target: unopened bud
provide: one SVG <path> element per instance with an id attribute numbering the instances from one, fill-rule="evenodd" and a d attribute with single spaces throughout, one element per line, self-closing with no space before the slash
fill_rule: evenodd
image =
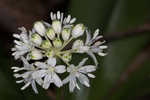
<path id="1" fill-rule="evenodd" d="M 75 38 L 76 38 L 83 35 L 85 30 L 85 26 L 82 24 L 78 24 L 73 28 L 72 32 L 72 36 Z"/>
<path id="2" fill-rule="evenodd" d="M 36 32 L 42 36 L 44 36 L 46 30 L 45 27 L 41 21 L 38 21 L 34 23 L 34 28 Z"/>
<path id="3" fill-rule="evenodd" d="M 71 30 L 69 29 L 63 29 L 62 32 L 62 37 L 64 41 L 68 40 L 69 39 Z"/>
<path id="4" fill-rule="evenodd" d="M 45 49 L 47 49 L 51 47 L 52 45 L 49 40 L 46 40 L 42 41 L 41 47 Z"/>
<path id="5" fill-rule="evenodd" d="M 55 39 L 53 42 L 54 47 L 56 48 L 60 48 L 62 45 L 62 43 L 60 39 Z"/>
<path id="6" fill-rule="evenodd" d="M 31 41 L 36 44 L 39 45 L 42 43 L 42 38 L 39 36 L 41 35 L 39 35 L 35 33 L 31 35 L 33 36 L 30 37 L 32 37 Z"/>
<path id="7" fill-rule="evenodd" d="M 65 53 L 62 57 L 65 62 L 67 62 L 71 61 L 72 57 L 73 56 L 69 53 Z"/>
<path id="8" fill-rule="evenodd" d="M 31 51 L 29 55 L 30 59 L 37 60 L 42 59 L 43 58 L 42 54 L 39 50 L 35 49 Z"/>
<path id="9" fill-rule="evenodd" d="M 57 20 L 54 20 L 52 23 L 52 28 L 53 28 L 55 33 L 60 34 L 61 32 L 61 27 L 62 29 L 61 22 Z"/>
<path id="10" fill-rule="evenodd" d="M 49 39 L 53 40 L 55 37 L 55 33 L 53 29 L 52 28 L 48 28 L 46 32 L 46 36 L 47 35 Z"/>

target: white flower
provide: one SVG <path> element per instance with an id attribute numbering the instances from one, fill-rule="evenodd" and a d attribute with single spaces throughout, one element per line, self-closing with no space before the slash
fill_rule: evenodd
<path id="1" fill-rule="evenodd" d="M 42 36 L 46 35 L 45 34 L 46 29 L 45 28 L 44 24 L 40 21 L 38 21 L 34 23 L 34 27 L 33 25 L 35 31 Z"/>
<path id="2" fill-rule="evenodd" d="M 78 78 L 79 82 L 87 87 L 90 87 L 89 81 L 88 77 L 93 78 L 94 78 L 96 77 L 92 74 L 90 73 L 93 72 L 96 70 L 96 66 L 92 65 L 89 65 L 83 66 L 87 60 L 89 58 L 86 58 L 84 59 L 80 62 L 78 66 L 71 65 L 67 68 L 67 72 L 71 73 L 70 74 L 68 77 L 63 80 L 63 84 L 65 84 L 69 82 L 69 86 L 70 92 L 73 92 L 76 86 L 78 90 L 79 89 L 81 88 L 78 86 L 77 80 Z"/>
<path id="3" fill-rule="evenodd" d="M 41 52 L 37 49 L 33 49 L 29 54 L 29 59 L 38 60 L 43 58 L 43 56 Z"/>
<path id="4" fill-rule="evenodd" d="M 72 36 L 75 38 L 76 38 L 83 35 L 85 30 L 85 28 L 83 24 L 78 24 L 73 28 L 72 32 Z"/>
<path id="5" fill-rule="evenodd" d="M 83 52 L 88 51 L 89 47 L 88 46 L 84 46 L 84 44 L 82 40 L 76 40 L 73 44 L 72 49 L 76 51 L 78 53 L 85 53 Z"/>
<path id="6" fill-rule="evenodd" d="M 40 85 L 44 84 L 43 83 L 42 79 L 39 77 L 34 77 L 33 79 L 33 73 L 36 72 L 36 68 L 31 64 L 29 64 L 25 58 L 21 57 L 22 60 L 24 64 L 24 67 L 18 68 L 20 67 L 13 67 L 11 68 L 15 71 L 13 72 L 26 71 L 22 74 L 15 74 L 13 75 L 17 78 L 23 78 L 21 80 L 17 81 L 16 82 L 16 83 L 20 83 L 24 82 L 26 84 L 20 89 L 22 90 L 26 89 L 29 85 L 31 85 L 33 90 L 34 90 L 35 93 L 38 93 L 36 86 L 36 82 Z"/>
<path id="7" fill-rule="evenodd" d="M 94 54 L 95 53 L 96 53 L 100 56 L 104 56 L 108 54 L 103 52 L 105 51 L 104 50 L 108 48 L 108 46 L 102 44 L 106 43 L 104 42 L 106 41 L 101 41 L 99 40 L 103 38 L 103 36 L 102 35 L 98 36 L 99 34 L 99 29 L 97 29 L 94 33 L 93 37 L 91 39 L 91 36 L 89 32 L 87 30 L 86 32 L 87 38 L 86 36 L 86 41 L 84 46 L 88 47 L 87 46 L 89 47 L 88 51 L 85 52 L 92 57 L 96 65 L 98 64 L 97 60 Z"/>
<path id="8" fill-rule="evenodd" d="M 31 36 L 31 32 L 28 37 L 27 32 L 27 30 L 23 27 L 19 28 L 17 28 L 21 31 L 20 35 L 16 34 L 12 34 L 14 35 L 12 36 L 16 38 L 19 39 L 14 41 L 16 45 L 14 46 L 16 47 L 12 48 L 13 53 L 12 54 L 15 58 L 16 59 L 20 58 L 22 56 L 27 53 L 33 48 L 34 48 L 34 47 L 31 41 L 30 42 Z"/>
<path id="9" fill-rule="evenodd" d="M 35 33 L 33 34 L 32 35 L 32 39 L 31 40 L 34 44 L 39 45 L 41 45 L 42 41 L 42 38 L 40 37 L 41 36 Z"/>
<path id="10" fill-rule="evenodd" d="M 43 88 L 48 89 L 51 83 L 54 83 L 57 87 L 61 87 L 63 85 L 61 80 L 57 74 L 55 73 L 64 73 L 66 70 L 64 65 L 56 65 L 56 59 L 54 58 L 50 58 L 47 60 L 47 64 L 42 62 L 36 62 L 35 65 L 40 68 L 42 69 L 34 73 L 35 78 L 36 77 L 40 77 L 43 78 L 44 76 L 44 79 Z"/>

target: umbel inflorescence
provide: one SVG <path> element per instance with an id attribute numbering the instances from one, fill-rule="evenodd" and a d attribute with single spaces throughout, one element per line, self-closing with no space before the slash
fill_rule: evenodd
<path id="1" fill-rule="evenodd" d="M 26 84 L 20 89 L 23 90 L 26 88 L 31 85 L 33 90 L 37 93 L 38 93 L 36 86 L 36 83 L 45 89 L 48 89 L 51 83 L 55 84 L 58 87 L 60 87 L 67 83 L 69 83 L 69 88 L 70 92 L 73 92 L 75 88 L 80 89 L 79 84 L 78 86 L 79 83 L 84 85 L 84 86 L 88 87 L 90 86 L 89 82 L 89 78 L 95 78 L 95 76 L 91 73 L 95 71 L 98 64 L 95 54 L 97 54 L 100 56 L 104 56 L 106 55 L 105 50 L 108 46 L 104 45 L 105 41 L 100 41 L 100 39 L 104 37 L 103 36 L 99 34 L 99 29 L 97 29 L 92 35 L 89 31 L 83 24 L 74 24 L 76 20 L 76 18 L 71 18 L 71 16 L 64 17 L 63 14 L 58 11 L 56 14 L 52 13 L 50 14 L 52 23 L 50 24 L 46 22 L 42 21 L 38 21 L 34 23 L 33 28 L 31 31 L 27 31 L 24 27 L 18 29 L 22 32 L 19 34 L 13 34 L 13 37 L 17 38 L 14 41 L 15 45 L 12 49 L 13 53 L 12 54 L 16 60 L 20 58 L 23 63 L 23 67 L 12 67 L 12 68 L 14 72 L 14 76 L 20 80 L 16 81 L 16 83 L 22 83 Z M 83 58 L 80 62 L 76 64 L 70 63 L 72 61 L 73 55 L 74 54 L 86 54 L 87 58 Z M 89 65 L 85 64 L 87 62 L 88 58 L 89 56 L 93 59 L 94 63 Z M 65 73 L 68 73 L 68 76 L 63 79 L 59 78 Z M 86 35 L 86 39 L 82 39 L 83 35 Z"/>

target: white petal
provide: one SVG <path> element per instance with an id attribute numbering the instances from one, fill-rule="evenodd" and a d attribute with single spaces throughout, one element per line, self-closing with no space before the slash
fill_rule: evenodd
<path id="1" fill-rule="evenodd" d="M 94 34 L 92 39 L 94 39 L 98 36 L 99 32 L 99 29 L 97 29 Z"/>
<path id="2" fill-rule="evenodd" d="M 86 73 L 96 71 L 96 66 L 92 65 L 88 65 L 84 66 L 78 69 L 80 72 Z"/>
<path id="3" fill-rule="evenodd" d="M 69 22 L 71 18 L 71 16 L 69 14 L 66 20 L 66 23 L 70 23 Z"/>
<path id="4" fill-rule="evenodd" d="M 70 80 L 70 75 L 63 80 L 63 84 L 65 84 L 69 82 Z"/>
<path id="5" fill-rule="evenodd" d="M 32 85 L 32 88 L 37 95 L 38 92 L 35 81 L 33 81 L 31 85 Z"/>
<path id="6" fill-rule="evenodd" d="M 50 85 L 51 81 L 52 83 L 52 79 L 51 76 L 52 78 L 51 74 L 49 74 L 45 76 L 43 86 L 44 89 L 48 89 Z"/>
<path id="7" fill-rule="evenodd" d="M 78 78 L 81 84 L 82 84 L 88 87 L 91 85 L 89 85 L 89 81 L 88 77 L 83 74 L 80 73 L 79 77 Z"/>
<path id="8" fill-rule="evenodd" d="M 39 68 L 44 68 L 42 69 L 47 68 L 47 65 L 45 63 L 41 62 L 35 62 L 35 65 Z"/>
<path id="9" fill-rule="evenodd" d="M 43 80 L 41 78 L 37 78 L 39 79 L 36 79 L 36 82 L 40 85 L 44 84 L 43 83 Z"/>
<path id="10" fill-rule="evenodd" d="M 98 47 L 101 49 L 107 49 L 109 47 L 105 45 Z"/>
<path id="11" fill-rule="evenodd" d="M 33 79 L 41 78 L 45 76 L 47 74 L 46 71 L 47 70 L 40 70 L 33 72 L 32 77 L 33 75 Z"/>
<path id="12" fill-rule="evenodd" d="M 64 65 L 59 65 L 55 67 L 55 72 L 59 73 L 63 73 L 66 72 L 66 69 Z"/>
<path id="13" fill-rule="evenodd" d="M 79 67 L 83 66 L 88 59 L 89 58 L 84 58 L 78 65 Z"/>
<path id="14" fill-rule="evenodd" d="M 106 56 L 107 54 L 108 53 L 99 52 L 98 55 L 101 56 Z"/>
<path id="15" fill-rule="evenodd" d="M 73 18 L 70 22 L 70 24 L 73 24 L 76 20 L 76 18 Z"/>
<path id="16" fill-rule="evenodd" d="M 91 78 L 95 78 L 96 76 L 92 74 L 88 73 L 88 76 Z"/>
<path id="17" fill-rule="evenodd" d="M 58 87 L 61 87 L 63 85 L 61 80 L 57 74 L 55 73 L 53 73 L 53 77 L 52 75 L 55 85 Z"/>
<path id="18" fill-rule="evenodd" d="M 58 11 L 57 14 L 57 19 L 60 19 L 60 11 Z"/>
<path id="19" fill-rule="evenodd" d="M 57 65 L 56 64 L 56 58 L 54 58 L 50 57 L 47 61 L 48 65 L 53 66 Z"/>
<path id="20" fill-rule="evenodd" d="M 21 89 L 22 90 L 26 89 L 31 83 L 29 82 L 25 84 Z"/>
<path id="21" fill-rule="evenodd" d="M 90 43 L 91 35 L 88 31 L 87 29 L 86 31 L 86 40 L 85 45 L 88 45 L 89 41 Z"/>
<path id="22" fill-rule="evenodd" d="M 82 24 L 78 24 L 73 28 L 72 32 L 72 36 L 75 38 L 76 38 L 83 35 L 85 30 L 85 26 Z"/>
<path id="23" fill-rule="evenodd" d="M 24 66 L 25 67 L 27 67 L 27 69 L 30 65 L 27 60 L 23 57 L 21 57 L 22 62 L 23 60 Z"/>
<path id="24" fill-rule="evenodd" d="M 69 87 L 70 92 L 73 92 L 75 88 L 77 83 L 76 84 L 76 80 L 77 79 L 73 78 L 70 80 Z"/>
<path id="25" fill-rule="evenodd" d="M 96 67 L 98 64 L 98 62 L 94 54 L 92 53 L 94 52 L 88 51 L 87 54 L 94 60 Z"/>

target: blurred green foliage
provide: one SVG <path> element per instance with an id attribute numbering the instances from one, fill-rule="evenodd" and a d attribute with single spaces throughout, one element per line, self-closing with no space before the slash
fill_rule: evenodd
<path id="1" fill-rule="evenodd" d="M 64 87 L 64 100 L 135 100 L 140 99 L 138 100 L 143 100 L 142 97 L 145 96 L 150 95 L 150 61 L 146 60 L 141 66 L 132 73 L 130 75 L 120 86 L 119 88 L 114 88 L 123 72 L 126 71 L 130 64 L 134 61 L 136 57 L 144 48 L 150 41 L 150 35 L 145 35 L 124 39 L 109 43 L 109 48 L 107 56 L 99 59 L 99 67 L 96 73 L 96 78 L 91 81 L 91 87 L 89 88 L 82 87 L 80 91 L 75 91 L 75 93 L 70 93 L 67 86 Z M 114 35 L 110 33 L 116 32 L 120 32 L 125 31 L 129 28 L 134 28 L 145 23 L 150 16 L 150 0 L 71 0 L 69 4 L 68 13 L 71 13 L 71 15 L 77 17 L 78 21 L 76 22 L 82 22 L 86 24 L 90 29 L 95 30 L 96 28 L 100 28 L 102 32 L 105 36 Z M 11 99 L 18 100 L 22 99 L 23 100 L 49 100 L 45 91 L 41 90 L 39 95 L 35 95 L 31 89 L 26 90 L 22 92 L 18 89 L 22 85 L 15 84 L 15 80 L 12 75 L 14 74 L 11 71 L 10 67 L 15 65 L 13 60 L 9 57 L 5 56 L 3 53 L 5 52 L 3 48 L 0 51 L 0 66 L 1 64 L 0 73 L 0 100 L 7 100 Z M 61 91 L 59 91 L 63 89 L 58 89 L 60 90 L 56 90 L 58 98 L 56 98 L 60 100 Z M 115 90 L 111 91 L 113 87 Z"/>

